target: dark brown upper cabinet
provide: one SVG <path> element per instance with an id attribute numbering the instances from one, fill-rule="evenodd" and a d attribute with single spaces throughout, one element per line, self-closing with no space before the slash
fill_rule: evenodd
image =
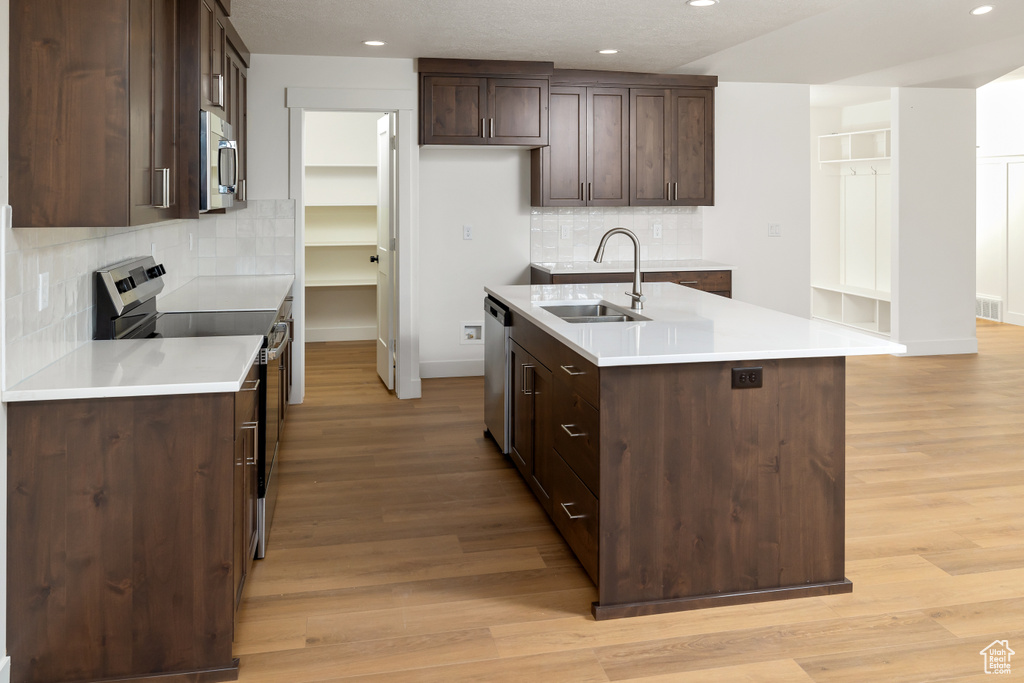
<path id="1" fill-rule="evenodd" d="M 15 227 L 119 227 L 199 216 L 200 108 L 217 109 L 211 98 L 220 97 L 220 82 L 225 85 L 221 116 L 228 96 L 237 98 L 234 112 L 243 146 L 245 137 L 245 72 L 250 56 L 226 17 L 225 6 L 215 0 L 96 0 L 87 3 L 56 0 L 12 0 L 10 7 L 10 199 Z M 227 74 L 230 59 L 240 74 Z M 227 82 L 229 76 L 235 79 L 234 91 Z M 244 170 L 244 147 L 239 158 Z"/>
<path id="2" fill-rule="evenodd" d="M 15 227 L 62 227 L 127 226 L 171 219 L 180 215 L 178 196 L 178 1 L 134 0 L 127 2 L 64 2 L 60 0 L 12 0 L 10 7 L 10 197 Z"/>
<path id="3" fill-rule="evenodd" d="M 250 56 L 247 50 L 229 23 L 225 47 L 225 79 L 226 83 L 225 106 L 225 120 L 230 124 L 238 146 L 238 161 L 237 166 L 238 180 L 234 208 L 244 208 L 247 200 L 247 66 Z"/>
<path id="4" fill-rule="evenodd" d="M 546 76 L 552 69 L 551 63 L 432 59 L 423 58 L 417 62 L 421 77 L 420 89 L 421 121 L 420 144 L 541 146 L 548 144 L 548 80 Z"/>
<path id="5" fill-rule="evenodd" d="M 629 181 L 629 88 L 576 87 L 552 85 L 549 97 L 549 145 L 532 151 L 531 205 L 538 206 L 620 206 L 628 203 Z"/>
<path id="6" fill-rule="evenodd" d="M 630 153 L 630 205 L 661 206 L 713 205 L 714 172 L 713 97 L 711 89 L 643 89 L 630 90 L 630 135 L 632 142 Z"/>

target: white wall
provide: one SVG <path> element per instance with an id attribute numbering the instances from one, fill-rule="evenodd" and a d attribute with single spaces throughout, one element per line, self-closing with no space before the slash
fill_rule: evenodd
<path id="1" fill-rule="evenodd" d="M 703 258 L 734 264 L 733 294 L 736 299 L 804 317 L 810 316 L 810 138 L 810 90 L 808 85 L 736 83 L 720 83 L 716 93 L 715 143 L 716 147 L 715 206 L 704 209 Z M 768 222 L 781 224 L 782 238 L 768 238 Z"/>
<path id="2" fill-rule="evenodd" d="M 421 377 L 483 375 L 483 345 L 464 345 L 460 343 L 461 322 L 483 322 L 483 286 L 488 285 L 529 284 L 530 240 L 530 178 L 529 151 L 512 148 L 465 148 L 439 147 L 420 149 L 420 223 L 421 320 L 420 335 Z M 463 240 L 463 225 L 473 226 L 473 240 Z"/>
<path id="3" fill-rule="evenodd" d="M 976 133 L 975 90 L 897 88 L 893 90 L 893 226 L 892 339 L 908 346 L 909 355 L 977 352 L 975 324 L 975 145 Z"/>
<path id="4" fill-rule="evenodd" d="M 249 77 L 248 128 L 250 149 L 248 159 L 249 191 L 252 198 L 280 199 L 289 198 L 289 112 L 285 105 L 285 89 L 301 87 L 330 88 L 349 88 L 415 90 L 418 86 L 412 59 L 347 58 L 253 54 Z"/>
<path id="5" fill-rule="evenodd" d="M 1003 303 L 1003 321 L 1019 324 L 1021 319 L 1010 307 L 1010 299 L 1019 299 L 1022 293 L 1008 291 L 1008 223 L 1014 218 L 1007 212 L 1012 195 L 1009 180 L 1012 170 L 1024 162 L 1024 79 L 1017 78 L 1010 80 L 1000 80 L 977 89 L 977 281 L 976 290 L 979 295 L 1000 298 Z"/>

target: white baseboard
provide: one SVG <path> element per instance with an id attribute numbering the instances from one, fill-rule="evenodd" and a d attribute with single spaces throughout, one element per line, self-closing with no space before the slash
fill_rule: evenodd
<path id="1" fill-rule="evenodd" d="M 349 327 L 305 329 L 305 342 L 344 341 L 370 341 L 376 338 L 377 330 L 375 326 L 366 326 L 362 327 Z"/>
<path id="2" fill-rule="evenodd" d="M 439 361 L 420 361 L 420 377 L 425 378 L 461 377 L 480 376 L 484 375 L 484 359 L 477 360 Z"/>
<path id="3" fill-rule="evenodd" d="M 976 337 L 967 339 L 951 340 L 898 341 L 906 346 L 908 350 L 906 354 L 898 354 L 908 356 L 946 355 L 967 354 L 976 354 L 978 350 L 978 343 Z"/>
<path id="4" fill-rule="evenodd" d="M 0 665 L 0 683 L 10 683 L 11 673 L 11 661 L 9 656 L 5 656 Z"/>

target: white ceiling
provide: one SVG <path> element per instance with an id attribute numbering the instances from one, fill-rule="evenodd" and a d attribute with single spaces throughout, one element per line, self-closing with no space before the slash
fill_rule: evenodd
<path id="1" fill-rule="evenodd" d="M 1024 0 L 987 0 L 996 10 L 978 18 L 968 12 L 983 0 L 722 0 L 712 8 L 694 9 L 681 0 L 232 0 L 232 21 L 252 52 L 272 54 L 534 60 L 553 61 L 556 67 L 718 75 L 724 81 L 780 82 L 874 86 L 977 87 L 1024 65 Z M 369 38 L 388 41 L 384 48 L 368 48 L 361 43 Z M 617 56 L 601 56 L 595 51 L 610 47 L 622 50 Z"/>

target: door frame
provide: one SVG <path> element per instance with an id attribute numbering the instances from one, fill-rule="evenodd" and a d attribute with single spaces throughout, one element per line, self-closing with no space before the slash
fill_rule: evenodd
<path id="1" fill-rule="evenodd" d="M 418 189 L 419 159 L 416 134 L 418 101 L 416 90 L 288 87 L 286 91 L 286 106 L 289 110 L 289 197 L 296 202 L 295 259 L 296 285 L 293 289 L 294 307 L 298 320 L 295 326 L 293 396 L 296 402 L 301 402 L 304 392 L 305 361 L 304 344 L 305 301 L 304 214 L 304 110 L 395 113 L 397 158 L 394 216 L 396 228 L 394 295 L 396 352 L 395 393 L 399 399 L 419 398 L 421 394 L 419 363 L 419 328 L 416 310 L 418 235 Z"/>

